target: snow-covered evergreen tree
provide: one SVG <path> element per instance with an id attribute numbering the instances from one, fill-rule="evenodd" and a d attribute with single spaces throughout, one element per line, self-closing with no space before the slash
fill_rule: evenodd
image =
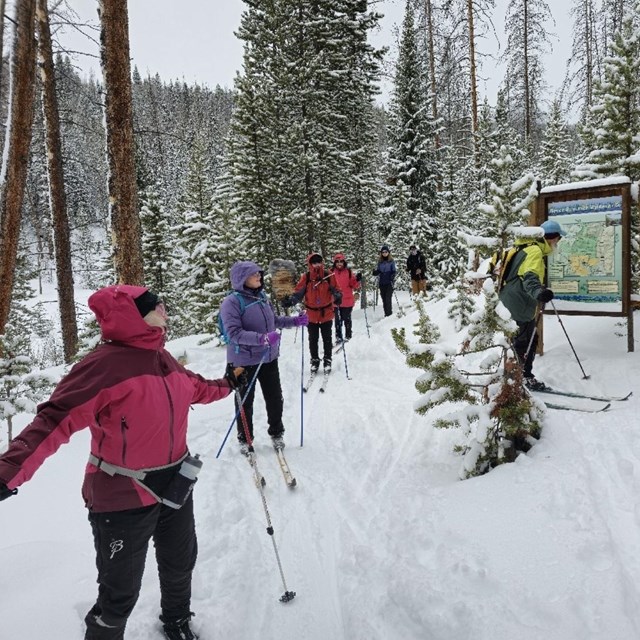
<path id="1" fill-rule="evenodd" d="M 209 164 L 202 145 L 196 142 L 193 146 L 186 182 L 180 203 L 181 219 L 175 231 L 177 239 L 177 246 L 174 256 L 176 273 L 176 284 L 170 306 L 171 324 L 172 330 L 178 335 L 193 333 L 214 333 L 213 321 L 214 310 L 211 306 L 210 288 L 215 287 L 221 275 L 217 268 L 217 232 L 213 208 L 213 186 L 210 182 Z"/>
<path id="2" fill-rule="evenodd" d="M 405 244 L 415 243 L 430 249 L 424 253 L 427 260 L 427 278 L 433 278 L 438 269 L 438 263 L 446 256 L 435 253 L 433 245 L 436 235 L 436 223 L 438 216 L 439 203 L 436 190 L 439 178 L 435 154 L 435 127 L 430 114 L 429 85 L 424 62 L 419 53 L 412 2 L 407 1 L 400 43 L 400 48 L 396 71 L 390 121 L 389 154 L 390 182 L 400 193 L 395 195 L 392 191 L 390 212 L 394 234 L 404 239 Z M 394 205 L 398 200 L 406 207 L 407 217 L 398 217 Z"/>
<path id="3" fill-rule="evenodd" d="M 572 160 L 570 153 L 570 146 L 571 142 L 560 102 L 557 98 L 553 103 L 549 114 L 541 149 L 540 172 L 544 184 L 549 185 L 565 183 L 569 181 L 571 172 Z"/>
<path id="4" fill-rule="evenodd" d="M 638 145 L 640 132 L 640 80 L 637 73 L 640 62 L 640 32 L 635 24 L 636 16 L 640 14 L 640 9 L 626 13 L 619 31 L 614 34 L 609 53 L 603 63 L 603 77 L 601 82 L 596 82 L 594 90 L 594 99 L 588 122 L 582 128 L 582 135 L 585 148 L 590 151 L 584 164 L 577 167 L 573 174 L 580 178 L 595 178 L 619 175 L 626 175 L 636 181 L 640 176 L 640 165 L 630 158 L 634 155 Z"/>
<path id="5" fill-rule="evenodd" d="M 142 233 L 142 247 L 145 277 L 145 285 L 153 291 L 160 295 L 165 295 L 173 289 L 172 275 L 170 269 L 172 262 L 172 255 L 173 241 L 171 235 L 172 220 L 163 202 L 160 186 L 157 182 L 143 189 L 139 198 Z"/>
<path id="6" fill-rule="evenodd" d="M 344 250 L 359 256 L 365 251 L 364 233 L 374 209 L 373 177 L 375 150 L 371 125 L 366 121 L 371 115 L 378 56 L 365 37 L 380 17 L 367 9 L 367 4 L 354 0 L 321 0 L 311 3 L 300 0 L 276 0 L 269 4 L 250 2 L 238 32 L 245 48 L 242 74 L 236 81 L 237 99 L 232 126 L 233 139 L 228 160 L 236 195 L 233 201 L 236 214 L 246 227 L 252 245 L 248 257 L 264 264 L 274 257 L 284 255 L 302 263 L 309 250 L 319 250 L 326 255 L 337 243 Z M 344 238 L 344 230 L 350 230 L 350 237 Z M 292 19 L 298 27 L 290 29 Z"/>
<path id="7" fill-rule="evenodd" d="M 484 301 L 470 317 L 470 323 L 462 333 L 460 346 L 455 352 L 437 343 L 439 333 L 426 316 L 423 309 L 419 304 L 418 342 L 410 345 L 404 331 L 392 331 L 397 346 L 407 356 L 407 365 L 424 370 L 416 382 L 416 388 L 423 395 L 417 404 L 417 411 L 423 415 L 436 406 L 446 403 L 455 403 L 460 407 L 435 421 L 434 426 L 442 428 L 461 428 L 466 440 L 456 448 L 464 455 L 460 476 L 466 478 L 484 473 L 497 464 L 513 460 L 519 451 L 527 451 L 540 433 L 541 407 L 523 390 L 521 370 L 514 359 L 508 339 L 516 327 L 508 312 L 499 301 L 493 282 L 487 279 L 483 286 Z"/>

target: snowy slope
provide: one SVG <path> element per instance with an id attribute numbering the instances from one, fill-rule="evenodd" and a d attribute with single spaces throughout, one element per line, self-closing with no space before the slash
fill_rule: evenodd
<path id="1" fill-rule="evenodd" d="M 454 431 L 433 430 L 431 420 L 413 413 L 415 370 L 407 369 L 388 332 L 393 325 L 411 327 L 418 314 L 382 319 L 381 307 L 369 311 L 372 337 L 368 338 L 361 310 L 354 311 L 354 339 L 346 346 L 350 381 L 346 379 L 344 361 L 338 353 L 326 395 L 318 394 L 319 380 L 304 398 L 304 447 L 300 448 L 300 333 L 284 331 L 280 369 L 285 393 L 286 454 L 299 485 L 293 492 L 285 486 L 266 435 L 265 414 L 260 392 L 256 399 L 256 447 L 261 471 L 267 479 L 266 496 L 287 586 L 298 594 L 290 604 L 277 601 L 284 591 L 260 498 L 246 461 L 237 452 L 233 433 L 219 458 L 215 458 L 233 415 L 232 399 L 195 408 L 191 415 L 190 448 L 204 457 L 205 465 L 195 492 L 200 552 L 194 580 L 194 627 L 204 640 L 541 640 L 633 639 L 640 636 L 640 506 L 639 355 L 626 353 L 626 338 L 614 336 L 617 318 L 562 318 L 590 379 L 585 382 L 558 323 L 552 316 L 545 319 L 545 355 L 536 361 L 537 376 L 555 387 L 615 394 L 634 389 L 635 395 L 602 414 L 548 411 L 542 439 L 530 452 L 478 479 L 458 481 L 459 458 L 451 451 L 460 436 Z M 49 460 L 20 494 L 0 504 L 0 639 L 79 640 L 84 636 L 82 620 L 96 593 L 92 540 L 79 490 L 88 449 L 88 433 L 81 433 Z M 159 639 L 157 574 L 151 549 L 141 597 L 128 626 L 130 640 Z M 190 338 L 169 343 L 175 356 L 186 350 L 190 367 L 206 376 L 219 377 L 224 369 L 224 352 Z M 428 305 L 428 313 L 440 324 L 446 317 L 446 301 Z"/>

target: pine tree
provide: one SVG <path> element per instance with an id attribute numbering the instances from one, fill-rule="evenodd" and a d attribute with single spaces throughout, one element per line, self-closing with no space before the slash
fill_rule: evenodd
<path id="1" fill-rule="evenodd" d="M 587 157 L 586 163 L 576 168 L 575 175 L 582 178 L 595 178 L 619 175 L 626 175 L 635 181 L 640 177 L 640 165 L 631 159 L 637 148 L 637 137 L 640 133 L 640 82 L 637 76 L 637 70 L 640 63 L 640 34 L 634 23 L 635 14 L 630 12 L 625 15 L 620 30 L 614 35 L 609 54 L 603 62 L 603 78 L 601 82 L 597 82 L 594 89 L 594 102 L 590 112 L 589 121 L 582 128 L 583 143 L 590 152 Z"/>
<path id="2" fill-rule="evenodd" d="M 52 384 L 51 377 L 35 371 L 37 365 L 33 356 L 38 354 L 43 338 L 50 338 L 53 334 L 53 325 L 47 322 L 41 308 L 30 309 L 26 303 L 36 295 L 28 281 L 30 272 L 25 255 L 21 250 L 18 256 L 8 322 L 4 334 L 0 336 L 0 419 L 7 422 L 8 440 L 12 439 L 12 418 L 18 413 L 33 412 L 37 402 L 42 401 L 51 390 Z M 57 363 L 51 361 L 51 354 L 47 354 L 49 361 L 41 364 L 56 364 L 61 362 L 62 351 L 59 343 L 57 349 Z"/>
<path id="3" fill-rule="evenodd" d="M 277 0 L 267 4 L 250 0 L 238 33 L 245 46 L 243 72 L 236 82 L 237 100 L 232 125 L 233 140 L 228 161 L 233 173 L 235 213 L 246 226 L 252 245 L 247 256 L 263 264 L 278 255 L 286 255 L 301 263 L 310 250 L 318 250 L 326 256 L 337 243 L 344 244 L 342 230 L 349 228 L 352 246 L 340 247 L 361 257 L 366 253 L 364 233 L 374 209 L 372 126 L 366 120 L 372 112 L 373 80 L 377 72 L 377 54 L 366 41 L 366 34 L 377 24 L 378 16 L 367 11 L 366 3 L 355 0 L 320 0 L 311 4 L 300 0 Z M 296 25 L 296 30 L 289 29 L 292 18 Z"/>
<path id="4" fill-rule="evenodd" d="M 553 18 L 548 3 L 544 0 L 510 0 L 505 20 L 507 35 L 507 44 L 502 58 L 506 61 L 509 86 L 510 112 L 518 118 L 514 122 L 519 129 L 523 129 L 525 141 L 529 141 L 534 135 L 537 139 L 537 132 L 541 121 L 542 103 L 546 90 L 544 75 L 543 57 L 550 47 L 550 36 L 546 26 Z"/>
<path id="5" fill-rule="evenodd" d="M 202 145 L 196 142 L 193 147 L 187 178 L 181 203 L 182 219 L 176 231 L 178 242 L 178 251 L 174 255 L 177 273 L 177 284 L 172 300 L 172 328 L 180 335 L 191 333 L 215 333 L 213 320 L 215 313 L 213 306 L 212 293 L 220 289 L 219 281 L 226 276 L 220 272 L 218 258 L 218 235 L 213 200 L 213 186 L 210 181 L 210 166 Z"/>
<path id="6" fill-rule="evenodd" d="M 567 66 L 567 71 L 565 85 L 568 107 L 579 106 L 580 120 L 584 121 L 585 115 L 591 107 L 593 102 L 593 88 L 594 82 L 600 75 L 600 62 L 596 2 L 592 0 L 572 0 L 572 6 L 570 12 L 573 19 L 573 36 L 571 54 Z"/>
<path id="7" fill-rule="evenodd" d="M 438 269 L 438 264 L 446 256 L 434 253 L 433 246 L 436 235 L 435 226 L 439 211 L 439 203 L 436 191 L 439 178 L 434 153 L 435 126 L 430 119 L 428 79 L 418 49 L 412 4 L 407 1 L 395 77 L 394 94 L 391 110 L 389 162 L 391 174 L 389 179 L 400 193 L 392 195 L 390 215 L 395 235 L 430 249 L 426 256 L 428 261 L 427 278 L 433 278 Z M 393 206 L 395 201 L 406 207 L 406 218 Z"/>
<path id="8" fill-rule="evenodd" d="M 542 144 L 540 169 L 541 176 L 545 184 L 551 185 L 567 182 L 570 178 L 572 160 L 569 151 L 571 142 L 559 100 L 555 99 L 552 105 Z"/>
<path id="9" fill-rule="evenodd" d="M 142 228 L 142 248 L 145 278 L 145 286 L 161 296 L 173 290 L 172 275 L 170 269 L 172 261 L 171 218 L 164 205 L 159 184 L 156 183 L 145 188 L 138 197 L 141 206 L 140 217 Z"/>

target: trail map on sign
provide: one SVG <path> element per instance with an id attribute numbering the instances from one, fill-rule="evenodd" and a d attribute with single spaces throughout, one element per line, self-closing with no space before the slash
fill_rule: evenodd
<path id="1" fill-rule="evenodd" d="M 548 218 L 556 220 L 567 233 L 548 260 L 548 283 L 558 298 L 568 300 L 590 302 L 616 302 L 621 300 L 622 288 L 622 196 L 607 197 L 548 203 Z"/>

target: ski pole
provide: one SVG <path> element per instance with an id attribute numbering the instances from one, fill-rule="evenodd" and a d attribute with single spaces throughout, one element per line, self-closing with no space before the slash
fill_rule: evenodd
<path id="1" fill-rule="evenodd" d="M 534 341 L 534 339 L 537 333 L 537 328 L 540 317 L 544 310 L 544 304 L 541 304 L 539 309 L 536 315 L 535 320 L 534 328 L 526 350 L 524 356 L 524 362 L 521 363 L 523 367 L 528 357 Z"/>
<path id="2" fill-rule="evenodd" d="M 281 579 L 285 590 L 279 600 L 284 603 L 288 602 L 294 599 L 296 592 L 288 590 L 279 554 L 274 535 L 274 529 L 272 524 L 269 510 L 261 479 L 262 477 L 259 471 L 256 457 L 254 452 L 250 450 L 248 454 L 250 464 L 254 473 L 254 477 L 260 494 L 267 524 L 266 531 L 271 538 Z M 248 445 L 251 446 L 251 439 L 244 409 L 242 403 L 239 410 Z M 236 389 L 236 396 L 239 402 L 241 399 L 239 390 Z"/>
<path id="3" fill-rule="evenodd" d="M 558 312 L 553 302 L 551 301 L 551 305 L 560 324 L 567 339 L 575 357 L 579 365 L 583 375 L 583 379 L 588 379 L 591 377 L 586 374 L 570 339 Z"/>
<path id="4" fill-rule="evenodd" d="M 223 440 L 216 455 L 216 459 L 218 459 L 223 449 L 230 434 L 232 428 L 235 423 L 252 388 L 257 378 L 260 369 L 264 362 L 269 351 L 268 346 L 249 384 L 236 412 L 230 424 Z M 239 397 L 239 392 L 236 396 Z"/>
<path id="5" fill-rule="evenodd" d="M 364 314 L 366 326 L 368 337 L 370 340 L 370 326 L 368 322 L 367 311 L 366 312 L 366 307 L 367 306 L 363 307 Z"/>
<path id="6" fill-rule="evenodd" d="M 300 446 L 303 447 L 304 435 L 304 347 L 304 326 L 302 326 L 301 331 L 301 374 L 300 397 L 301 397 L 300 404 Z"/>
<path id="7" fill-rule="evenodd" d="M 400 315 L 404 317 L 405 313 L 400 304 L 396 293 L 395 288 L 393 290 L 393 294 L 396 300 L 397 305 L 399 310 Z"/>
<path id="8" fill-rule="evenodd" d="M 343 337 L 342 344 L 342 349 L 345 365 L 345 372 L 347 380 L 351 380 L 348 371 L 348 366 L 346 352 L 346 343 Z M 341 326 L 342 324 L 342 316 L 341 312 L 339 308 L 336 309 L 338 315 L 337 316 Z"/>

